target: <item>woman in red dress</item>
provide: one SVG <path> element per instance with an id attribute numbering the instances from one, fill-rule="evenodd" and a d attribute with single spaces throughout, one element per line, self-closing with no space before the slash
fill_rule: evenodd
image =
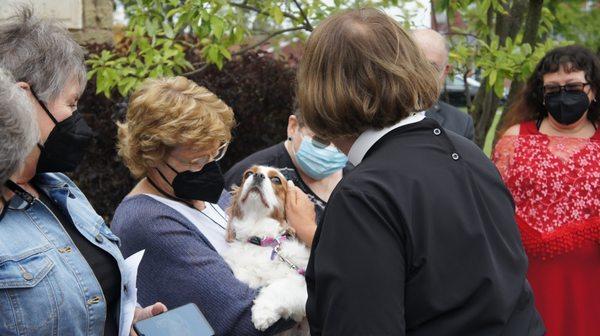
<path id="1" fill-rule="evenodd" d="M 493 158 L 515 201 L 517 221 L 529 260 L 528 278 L 533 289 L 537 307 L 543 318 L 549 335 L 600 335 L 600 133 L 599 127 L 600 99 L 600 61 L 592 52 L 580 46 L 568 46 L 554 49 L 546 54 L 540 62 L 516 102 L 507 113 L 503 135 L 495 147 Z"/>

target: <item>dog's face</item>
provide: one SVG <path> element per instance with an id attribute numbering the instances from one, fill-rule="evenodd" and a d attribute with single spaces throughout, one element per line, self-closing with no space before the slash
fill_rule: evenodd
<path id="1" fill-rule="evenodd" d="M 230 216 L 234 219 L 246 219 L 251 217 L 257 220 L 261 218 L 269 217 L 278 221 L 283 224 L 285 221 L 285 198 L 287 190 L 287 181 L 283 175 L 275 168 L 263 166 L 254 166 L 243 173 L 243 179 L 240 186 L 234 189 Z M 228 237 L 229 241 L 233 238 Z"/>

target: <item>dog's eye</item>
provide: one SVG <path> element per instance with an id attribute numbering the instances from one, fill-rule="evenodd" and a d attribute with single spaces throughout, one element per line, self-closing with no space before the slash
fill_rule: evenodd
<path id="1" fill-rule="evenodd" d="M 271 178 L 272 183 L 279 185 L 282 183 L 280 178 L 276 176 L 272 177 Z"/>
<path id="2" fill-rule="evenodd" d="M 253 172 L 252 171 L 248 171 L 244 174 L 243 178 L 246 179 L 252 175 L 253 175 Z"/>

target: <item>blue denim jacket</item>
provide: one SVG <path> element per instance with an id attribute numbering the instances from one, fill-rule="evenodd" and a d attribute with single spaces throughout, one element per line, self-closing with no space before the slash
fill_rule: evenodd
<path id="1" fill-rule="evenodd" d="M 106 306 L 101 288 L 91 268 L 74 244 L 60 223 L 47 207 L 37 200 L 28 208 L 20 208 L 23 203 L 19 197 L 13 197 L 0 223 L 0 335 L 102 335 L 106 313 Z M 123 276 L 124 261 L 119 249 L 119 240 L 96 213 L 83 194 L 68 177 L 62 174 L 38 174 L 34 183 L 55 202 L 57 206 L 70 216 L 78 230 L 91 242 L 114 257 Z M 126 285 L 121 275 L 121 308 L 125 300 L 129 300 Z M 123 309 L 121 309 L 120 326 L 123 326 Z"/>

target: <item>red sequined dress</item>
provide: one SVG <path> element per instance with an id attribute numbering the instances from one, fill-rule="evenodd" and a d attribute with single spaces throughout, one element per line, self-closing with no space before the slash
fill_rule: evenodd
<path id="1" fill-rule="evenodd" d="M 516 207 L 516 219 L 529 260 L 528 278 L 533 288 L 536 305 L 545 323 L 549 336 L 562 335 L 600 335 L 600 130 L 590 139 L 548 136 L 539 132 L 534 121 L 520 124 L 520 134 L 516 136 L 503 136 L 498 142 L 494 151 L 493 159 L 514 199 Z"/>

